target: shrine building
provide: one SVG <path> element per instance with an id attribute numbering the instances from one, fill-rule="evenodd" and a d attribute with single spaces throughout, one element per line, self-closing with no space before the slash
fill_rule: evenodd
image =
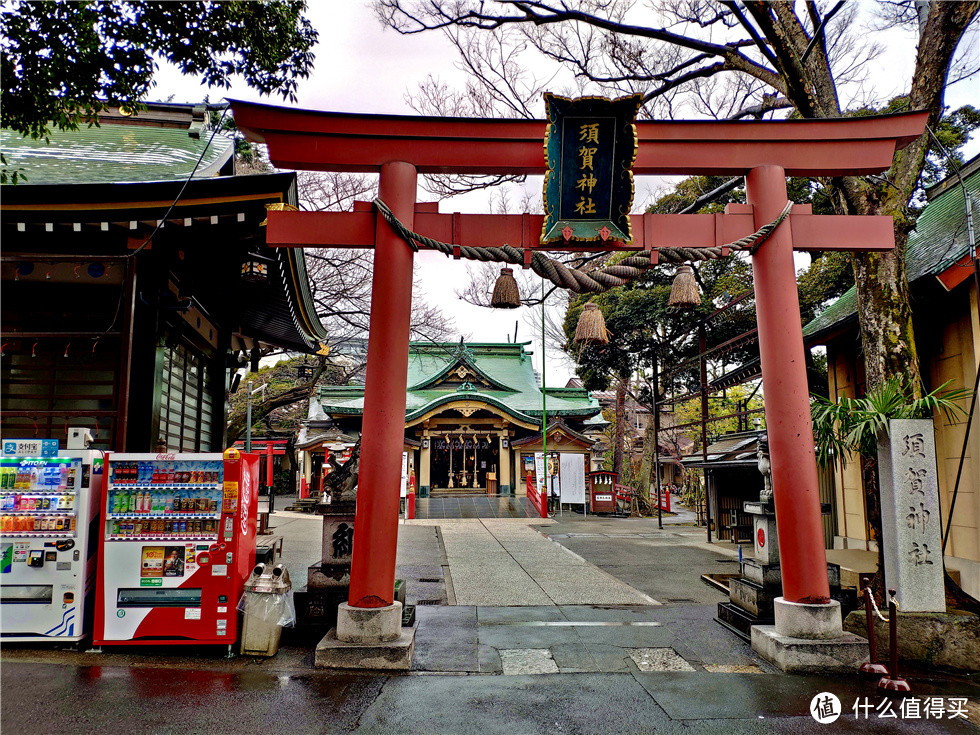
<path id="1" fill-rule="evenodd" d="M 480 494 L 525 495 L 527 470 L 533 473 L 533 453 L 542 451 L 542 390 L 532 366 L 528 343 L 444 343 L 414 342 L 410 343 L 404 448 L 415 471 L 419 496 L 468 493 Z M 319 471 L 330 441 L 318 447 L 314 437 L 339 432 L 349 436 L 360 436 L 364 405 L 364 385 L 350 386 L 322 386 L 311 400 L 307 429 L 309 458 L 303 464 L 310 487 L 318 488 L 321 480 Z M 585 467 L 590 467 L 593 441 L 584 433 L 604 424 L 599 405 L 584 388 L 546 388 L 547 450 L 585 454 Z"/>

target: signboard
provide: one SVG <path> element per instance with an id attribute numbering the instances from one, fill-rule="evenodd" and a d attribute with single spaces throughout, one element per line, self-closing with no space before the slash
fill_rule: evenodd
<path id="1" fill-rule="evenodd" d="M 544 467 L 544 457 L 543 453 L 537 452 L 534 455 L 535 476 L 536 490 L 540 496 L 544 491 L 544 478 L 545 474 Z"/>
<path id="2" fill-rule="evenodd" d="M 561 503 L 586 504 L 585 470 L 584 455 L 575 453 L 560 453 L 560 481 Z"/>
<path id="3" fill-rule="evenodd" d="M 634 193 L 632 169 L 637 147 L 637 135 L 634 122 L 643 97 L 637 94 L 612 100 L 603 97 L 566 98 L 546 93 L 547 121 L 545 148 L 547 169 L 544 185 L 544 203 L 545 217 L 540 242 L 616 240 L 629 244 L 633 240 L 629 215 Z"/>
<path id="4" fill-rule="evenodd" d="M 409 475 L 408 466 L 408 453 L 403 451 L 402 458 L 402 465 L 401 480 L 400 495 L 402 498 L 406 498 L 408 493 L 407 492 Z"/>
<path id="5" fill-rule="evenodd" d="M 59 441 L 55 439 L 3 439 L 2 444 L 3 457 L 57 457 L 59 449 Z"/>

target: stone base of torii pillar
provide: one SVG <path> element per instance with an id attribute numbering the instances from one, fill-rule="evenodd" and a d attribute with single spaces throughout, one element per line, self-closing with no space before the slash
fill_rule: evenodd
<path id="1" fill-rule="evenodd" d="M 865 638 L 843 631 L 840 603 L 833 599 L 830 604 L 810 604 L 789 602 L 780 597 L 774 600 L 775 626 L 753 626 L 751 630 L 751 644 L 754 651 L 786 672 L 829 672 L 854 673 L 868 655 L 868 643 Z"/>
<path id="2" fill-rule="evenodd" d="M 828 604 L 810 605 L 787 601 L 778 595 L 772 602 L 773 625 L 752 625 L 750 630 L 752 649 L 786 672 L 832 672 L 853 673 L 867 657 L 868 648 L 866 639 L 842 630 L 841 603 L 835 599 Z M 745 513 L 753 516 L 754 558 L 743 563 L 742 571 L 750 581 L 742 586 L 756 582 L 778 592 L 780 584 L 777 528 L 770 503 L 748 502 L 743 505 Z M 832 595 L 840 595 L 840 571 L 837 565 L 827 564 Z"/>

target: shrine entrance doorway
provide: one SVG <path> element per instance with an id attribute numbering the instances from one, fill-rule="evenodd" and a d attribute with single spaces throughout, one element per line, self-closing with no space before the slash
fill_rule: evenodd
<path id="1" fill-rule="evenodd" d="M 498 437 L 492 435 L 470 434 L 447 434 L 441 438 L 434 439 L 432 445 L 430 474 L 432 486 L 431 495 L 487 493 L 497 495 L 499 482 L 500 453 Z M 492 482 L 488 485 L 488 476 Z"/>

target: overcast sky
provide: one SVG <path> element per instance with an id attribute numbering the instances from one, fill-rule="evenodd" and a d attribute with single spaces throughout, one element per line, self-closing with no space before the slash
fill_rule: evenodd
<path id="1" fill-rule="evenodd" d="M 359 0 L 322 0 L 310 3 L 309 16 L 320 34 L 316 54 L 315 73 L 299 84 L 297 105 L 301 108 L 351 112 L 401 114 L 411 112 L 404 97 L 431 73 L 455 87 L 463 87 L 466 75 L 455 67 L 455 50 L 437 33 L 403 36 L 382 27 L 367 2 Z M 427 301 L 437 304 L 454 317 L 458 332 L 475 341 L 503 341 L 512 336 L 518 320 L 518 341 L 532 339 L 531 324 L 540 321 L 540 310 L 497 310 L 472 306 L 456 298 L 454 290 L 461 287 L 467 278 L 465 261 L 455 261 L 439 254 L 425 251 L 416 256 L 421 266 L 422 290 Z M 904 41 L 895 35 L 876 64 L 873 95 L 875 99 L 887 99 L 906 90 L 914 61 Z M 200 102 L 209 89 L 165 66 L 156 76 L 157 86 L 149 98 L 163 100 L 174 94 L 174 102 Z M 490 210 L 489 193 L 479 192 L 441 202 L 440 211 L 485 212 Z M 571 374 L 572 365 L 564 355 L 548 353 L 547 385 L 562 386 Z M 278 98 L 264 98 L 240 83 L 228 91 L 210 90 L 212 101 L 225 94 L 235 98 L 283 104 Z M 639 177 L 633 211 L 639 211 L 665 183 Z M 976 83 L 959 83 L 947 100 L 948 105 L 976 104 Z M 540 200 L 541 177 L 533 177 L 528 186 Z M 533 348 L 535 369 L 539 370 L 540 337 L 536 337 Z M 431 198 L 420 190 L 419 200 Z M 978 148 L 974 140 L 970 151 L 975 154 Z M 544 116 L 543 100 L 540 117 Z"/>

